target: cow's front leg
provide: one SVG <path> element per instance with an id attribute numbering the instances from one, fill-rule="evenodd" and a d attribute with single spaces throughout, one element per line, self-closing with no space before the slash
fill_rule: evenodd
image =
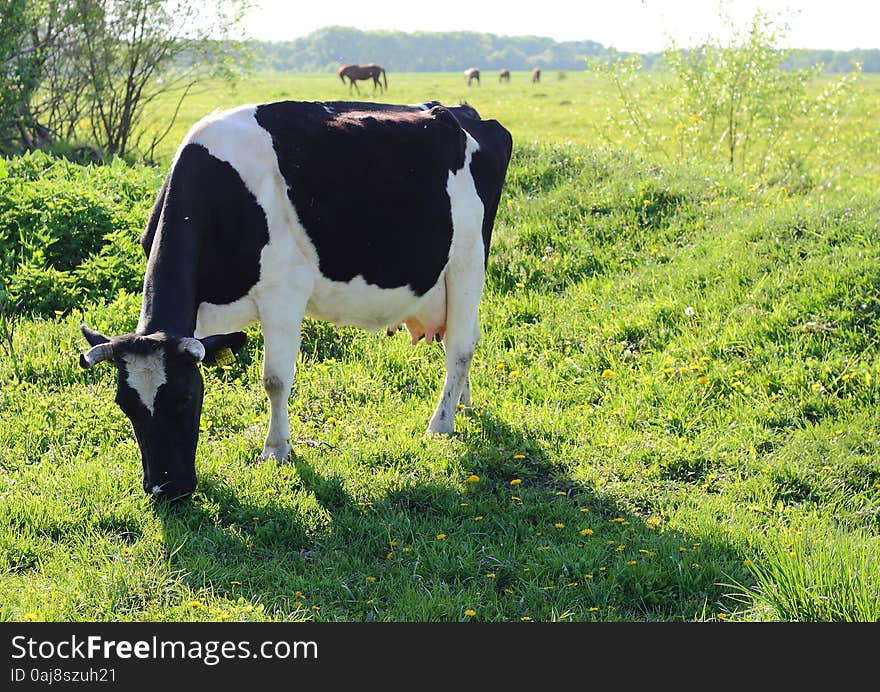
<path id="1" fill-rule="evenodd" d="M 295 378 L 296 364 L 301 342 L 301 328 L 302 314 L 291 315 L 289 310 L 285 310 L 283 315 L 268 315 L 261 312 L 261 320 L 264 339 L 264 354 L 262 372 L 262 383 L 270 404 L 270 417 L 269 426 L 262 453 L 262 458 L 267 459 L 274 456 L 278 461 L 285 461 L 291 449 L 288 407 L 288 402 Z"/>

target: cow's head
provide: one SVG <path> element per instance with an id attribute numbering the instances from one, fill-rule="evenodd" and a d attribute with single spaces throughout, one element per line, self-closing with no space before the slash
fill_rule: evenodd
<path id="1" fill-rule="evenodd" d="M 145 335 L 133 334 L 108 337 L 83 325 L 80 329 L 92 348 L 80 356 L 80 365 L 87 369 L 105 360 L 113 361 L 118 370 L 116 402 L 130 420 L 141 452 L 144 490 L 156 499 L 172 499 L 192 493 L 196 485 L 195 459 L 203 398 L 203 383 L 199 362 L 213 362 L 224 349 L 239 351 L 246 343 L 246 336 L 240 332 L 198 339 L 191 337 L 178 337 L 159 332 Z"/>

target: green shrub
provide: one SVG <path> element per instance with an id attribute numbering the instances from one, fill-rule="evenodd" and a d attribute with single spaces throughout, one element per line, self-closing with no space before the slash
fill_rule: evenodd
<path id="1" fill-rule="evenodd" d="M 3 289 L 11 313 L 47 315 L 68 310 L 86 300 L 108 299 L 121 289 L 139 291 L 145 262 L 138 240 L 162 177 L 156 169 L 129 166 L 119 161 L 103 166 L 80 165 L 37 152 L 4 161 L 5 175 L 0 176 L 0 265 L 3 277 Z"/>

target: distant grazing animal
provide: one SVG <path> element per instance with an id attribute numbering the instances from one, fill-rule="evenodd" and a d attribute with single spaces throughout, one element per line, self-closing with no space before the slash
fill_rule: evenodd
<path id="1" fill-rule="evenodd" d="M 471 86 L 472 81 L 476 80 L 477 84 L 480 85 L 480 69 L 473 67 L 464 70 L 464 75 L 467 81 L 467 85 Z"/>
<path id="2" fill-rule="evenodd" d="M 541 73 L 541 69 L 538 67 L 533 67 L 531 74 L 531 80 L 534 84 L 540 82 Z"/>
<path id="3" fill-rule="evenodd" d="M 495 120 L 485 120 L 468 104 L 446 107 L 435 101 L 413 106 L 350 102 L 280 102 L 243 106 L 204 117 L 185 136 L 157 196 L 140 241 L 147 258 L 139 320 L 135 332 L 109 337 L 82 324 L 81 331 L 91 347 L 79 357 L 84 369 L 109 359 L 117 368 L 116 401 L 130 420 L 141 452 L 143 489 L 157 500 L 191 494 L 197 483 L 195 462 L 204 389 L 199 363 L 223 362 L 247 343 L 242 328 L 260 322 L 264 341 L 262 383 L 270 404 L 270 421 L 261 456 L 284 460 L 291 450 L 288 406 L 305 316 L 369 330 L 405 326 L 413 341 L 443 339 L 446 375 L 441 395 L 427 426 L 427 433 L 452 434 L 457 405 L 470 406 L 470 365 L 480 334 L 478 310 L 485 279 L 492 231 L 512 150 L 511 134 Z"/>
<path id="4" fill-rule="evenodd" d="M 373 90 L 375 93 L 377 86 L 382 92 L 384 81 L 384 89 L 387 90 L 387 78 L 385 70 L 383 67 L 374 63 L 370 63 L 365 65 L 353 64 L 342 65 L 337 71 L 342 82 L 345 83 L 346 76 L 349 80 L 349 92 L 352 92 L 352 87 L 360 94 L 356 81 L 373 79 Z M 382 80 L 380 83 L 380 76 Z"/>
<path id="5" fill-rule="evenodd" d="M 504 68 L 499 71 L 499 82 L 503 81 L 510 82 L 510 73 L 509 69 Z"/>

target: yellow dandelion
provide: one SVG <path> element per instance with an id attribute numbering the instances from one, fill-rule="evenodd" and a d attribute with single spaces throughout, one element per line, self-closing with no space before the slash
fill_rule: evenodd
<path id="1" fill-rule="evenodd" d="M 229 583 L 232 585 L 241 585 L 241 582 L 236 580 L 233 580 Z"/>
<path id="2" fill-rule="evenodd" d="M 557 496 L 565 496 L 568 494 L 564 491 L 558 491 L 554 494 Z"/>
<path id="3" fill-rule="evenodd" d="M 472 609 L 466 609 L 464 612 L 465 616 L 469 617 L 473 617 L 476 615 L 476 611 Z"/>
<path id="4" fill-rule="evenodd" d="M 506 365 L 503 363 L 497 363 L 496 368 L 500 370 L 506 368 Z"/>
<path id="5" fill-rule="evenodd" d="M 747 567 L 750 567 L 752 564 L 750 560 L 746 559 L 744 560 L 743 561 L 743 565 Z"/>
<path id="6" fill-rule="evenodd" d="M 660 521 L 657 517 L 651 517 L 646 520 L 645 524 L 646 528 L 651 529 L 655 529 L 660 525 Z"/>
<path id="7" fill-rule="evenodd" d="M 32 612 L 28 612 L 28 613 L 23 614 L 22 619 L 26 621 L 32 621 L 36 620 L 37 616 L 36 614 Z"/>
<path id="8" fill-rule="evenodd" d="M 200 601 L 194 600 L 195 601 L 190 601 L 188 605 L 193 608 L 203 608 L 204 606 Z"/>
<path id="9" fill-rule="evenodd" d="M 517 370 L 513 370 L 509 372 L 508 377 L 512 379 L 518 377 L 519 373 L 519 371 Z"/>
<path id="10" fill-rule="evenodd" d="M 333 416 L 329 416 L 325 421 L 329 424 L 334 424 L 338 422 L 337 418 Z"/>
<path id="11" fill-rule="evenodd" d="M 525 287 L 525 284 L 521 282 L 517 282 L 515 285 L 517 289 L 518 288 L 521 289 Z"/>
<path id="12" fill-rule="evenodd" d="M 627 560 L 627 564 L 632 566 L 637 564 L 637 561 L 635 560 L 629 560 L 628 562 Z"/>
<path id="13" fill-rule="evenodd" d="M 376 577 L 372 576 L 367 576 L 366 579 L 367 582 L 372 583 L 376 581 Z"/>
<path id="14" fill-rule="evenodd" d="M 390 560 L 393 559 L 394 555 L 394 552 L 392 551 L 386 554 L 386 560 Z"/>
<path id="15" fill-rule="evenodd" d="M 708 383 L 710 379 L 706 376 L 701 376 L 697 378 L 697 382 L 704 385 Z"/>
<path id="16" fill-rule="evenodd" d="M 445 540 L 446 538 L 446 534 L 444 533 L 438 533 L 436 537 L 437 540 Z"/>
<path id="17" fill-rule="evenodd" d="M 520 484 L 521 484 L 522 481 L 519 479 L 513 479 L 510 481 L 510 485 L 512 486 L 516 486 Z"/>
<path id="18" fill-rule="evenodd" d="M 585 580 L 586 579 L 589 580 L 593 579 L 593 574 L 591 573 L 587 573 L 583 575 Z"/>
<path id="19" fill-rule="evenodd" d="M 391 548 L 396 547 L 398 544 L 399 543 L 395 540 L 388 541 Z"/>
<path id="20" fill-rule="evenodd" d="M 521 502 L 521 498 L 517 496 L 511 496 L 511 500 L 513 501 L 517 501 Z M 878 487 L 880 487 L 880 484 L 878 484 Z"/>
<path id="21" fill-rule="evenodd" d="M 588 612 L 596 612 L 600 609 L 597 607 L 589 607 L 588 610 Z"/>
<path id="22" fill-rule="evenodd" d="M 580 531 L 581 536 L 588 536 L 593 534 L 595 532 L 590 528 L 585 528 Z"/>
<path id="23" fill-rule="evenodd" d="M 554 525 L 556 529 L 561 529 L 565 527 L 564 523 L 558 522 L 554 524 Z"/>
<path id="24" fill-rule="evenodd" d="M 520 459 L 524 459 L 527 457 L 523 454 L 519 453 L 515 454 L 514 454 L 512 458 L 516 460 Z"/>
<path id="25" fill-rule="evenodd" d="M 615 372 L 613 370 L 609 369 L 604 369 L 602 373 L 602 377 L 607 378 L 612 378 L 615 376 Z"/>
<path id="26" fill-rule="evenodd" d="M 718 618 L 723 620 L 727 618 L 729 616 L 725 613 L 718 613 L 717 616 Z"/>
<path id="27" fill-rule="evenodd" d="M 532 620 L 532 618 L 528 616 L 523 616 L 519 619 L 523 622 L 531 622 Z"/>
<path id="28" fill-rule="evenodd" d="M 303 599 L 303 600 L 307 598 L 306 597 L 303 592 L 299 591 L 296 591 L 295 594 L 296 598 Z"/>
<path id="29" fill-rule="evenodd" d="M 479 476 L 473 474 L 468 477 L 465 480 L 466 483 L 478 483 L 480 480 Z"/>
<path id="30" fill-rule="evenodd" d="M 490 572 L 485 574 L 485 577 L 491 579 L 495 579 L 496 577 L 496 573 L 492 572 Z"/>

